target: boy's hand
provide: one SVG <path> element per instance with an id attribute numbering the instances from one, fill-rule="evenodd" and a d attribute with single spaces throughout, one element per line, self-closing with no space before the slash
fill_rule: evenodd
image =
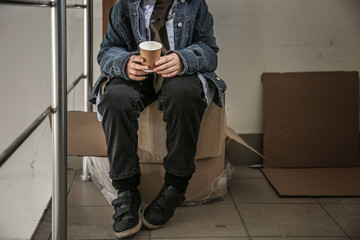
<path id="1" fill-rule="evenodd" d="M 144 58 L 140 57 L 142 56 L 132 55 L 126 65 L 126 71 L 129 78 L 136 81 L 140 81 L 145 80 L 145 75 L 149 74 L 148 73 L 143 71 L 148 69 L 148 66 L 142 65 L 140 64 L 144 62 Z"/>
<path id="2" fill-rule="evenodd" d="M 162 77 L 167 78 L 173 77 L 180 73 L 183 69 L 183 64 L 179 56 L 175 53 L 171 53 L 171 54 L 164 56 L 160 57 L 160 58 L 155 64 L 156 68 L 154 68 L 154 72 L 158 74 L 162 75 Z"/>

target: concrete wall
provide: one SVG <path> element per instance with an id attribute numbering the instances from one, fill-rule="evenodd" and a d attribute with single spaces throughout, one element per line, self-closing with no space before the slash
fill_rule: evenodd
<path id="1" fill-rule="evenodd" d="M 234 128 L 239 134 L 262 133 L 262 86 L 259 78 L 263 72 L 319 71 L 336 70 L 360 70 L 360 1 L 355 0 L 206 0 L 213 14 L 215 22 L 215 32 L 220 49 L 218 73 L 228 84 L 226 103 L 228 125 Z M 0 84 L 1 108 L 0 129 L 0 152 L 33 121 L 50 103 L 50 11 L 46 9 L 0 5 Z M 0 214 L 0 239 L 29 239 L 51 195 L 51 134 L 48 122 L 46 120 L 0 170 L 0 189 L 1 195 Z M 69 82 L 76 78 L 83 70 L 82 49 L 82 12 L 78 10 L 68 10 L 69 78 Z M 101 35 L 101 0 L 95 0 L 95 53 L 97 53 Z M 69 109 L 82 109 L 82 86 L 78 87 L 69 97 Z M 99 72 L 97 65 L 94 73 L 95 79 Z"/>

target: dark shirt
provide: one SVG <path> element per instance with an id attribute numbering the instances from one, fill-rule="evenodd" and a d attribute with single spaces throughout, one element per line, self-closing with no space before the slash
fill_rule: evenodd
<path id="1" fill-rule="evenodd" d="M 170 48 L 167 34 L 166 25 L 167 17 L 170 9 L 173 4 L 173 0 L 157 0 L 154 6 L 154 8 L 153 12 L 151 16 L 150 26 L 151 34 L 151 40 L 156 41 L 162 43 L 163 47 L 162 50 L 162 54 L 165 54 Z"/>

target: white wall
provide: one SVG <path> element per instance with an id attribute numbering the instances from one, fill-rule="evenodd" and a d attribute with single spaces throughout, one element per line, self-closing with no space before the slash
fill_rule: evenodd
<path id="1" fill-rule="evenodd" d="M 51 78 L 50 9 L 46 8 L 0 5 L 0 117 L 0 153 L 51 103 Z M 51 133 L 48 118 L 40 126 L 9 160 L 0 168 L 0 239 L 29 239 L 35 228 L 51 196 L 52 186 L 52 158 Z M 68 32 L 68 83 L 70 84 L 83 70 L 83 11 L 78 9 L 72 9 L 67 12 Z M 94 0 L 95 16 L 94 25 L 95 34 L 94 45 L 97 50 L 101 36 L 101 0 Z M 79 85 L 70 95 L 68 101 L 69 109 L 83 109 L 83 83 Z M 98 75 L 98 67 L 96 66 L 94 75 Z M 75 3 L 75 1 L 68 1 L 68 3 Z"/>
<path id="2" fill-rule="evenodd" d="M 262 133 L 262 86 L 260 77 L 263 72 L 327 71 L 348 70 L 360 71 L 360 0 L 355 0 L 206 0 L 215 20 L 215 33 L 220 50 L 219 55 L 219 66 L 217 72 L 228 84 L 228 88 L 226 96 L 226 104 L 228 125 L 235 129 L 239 133 Z"/>

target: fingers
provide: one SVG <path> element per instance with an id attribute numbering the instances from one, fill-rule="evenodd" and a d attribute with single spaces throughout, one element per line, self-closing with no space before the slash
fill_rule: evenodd
<path id="1" fill-rule="evenodd" d="M 143 58 L 140 56 L 136 55 L 132 55 L 130 58 L 130 61 L 133 62 L 143 63 L 144 62 L 144 58 Z"/>
<path id="2" fill-rule="evenodd" d="M 166 78 L 172 77 L 176 76 L 179 72 L 179 68 L 176 66 L 172 66 L 168 68 L 166 68 L 166 69 L 162 71 L 158 71 L 157 73 L 161 75 Z"/>
<path id="3" fill-rule="evenodd" d="M 142 65 L 140 64 L 144 62 L 144 59 L 140 56 L 132 55 L 134 56 L 131 56 L 128 62 L 126 67 L 127 71 L 127 74 L 130 79 L 137 81 L 145 80 L 145 75 L 149 74 L 148 73 L 143 71 L 148 69 L 148 66 Z"/>
<path id="4" fill-rule="evenodd" d="M 178 55 L 175 53 L 173 53 L 166 56 L 160 58 L 155 64 L 157 66 L 154 70 L 154 72 L 155 72 L 163 76 L 163 77 L 167 77 L 167 78 L 176 76 L 177 74 L 181 72 L 182 68 L 182 64 L 180 59 Z"/>

